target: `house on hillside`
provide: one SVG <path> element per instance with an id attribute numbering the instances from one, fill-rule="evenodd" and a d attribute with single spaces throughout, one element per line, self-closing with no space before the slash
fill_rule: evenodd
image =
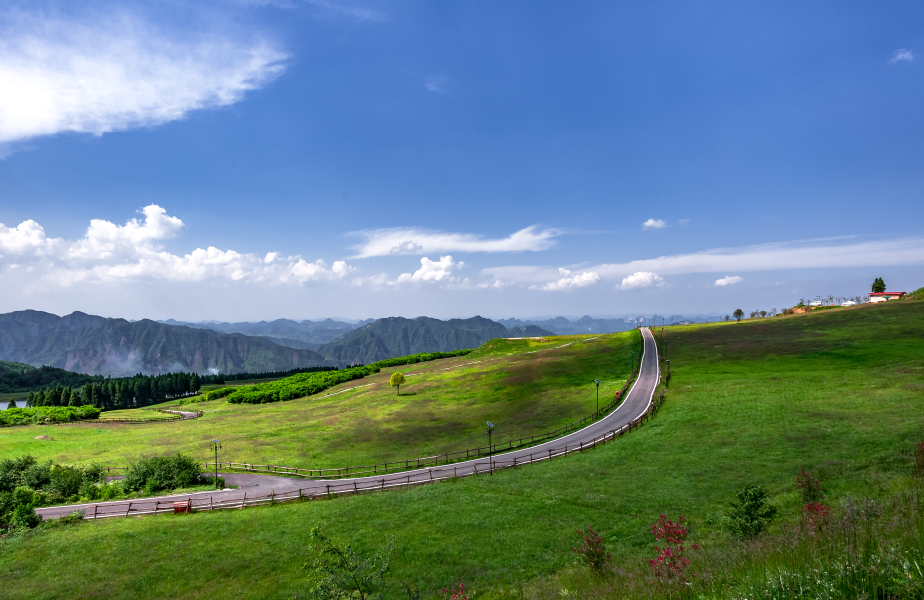
<path id="1" fill-rule="evenodd" d="M 869 295 L 869 303 L 885 302 L 885 301 L 901 299 L 907 292 L 870 292 Z"/>

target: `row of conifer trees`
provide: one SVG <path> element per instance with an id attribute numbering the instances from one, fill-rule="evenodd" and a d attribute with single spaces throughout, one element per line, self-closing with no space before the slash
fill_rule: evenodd
<path id="1" fill-rule="evenodd" d="M 91 405 L 104 410 L 137 408 L 159 403 L 168 400 L 198 393 L 201 386 L 201 379 L 198 374 L 181 372 L 153 376 L 140 374 L 132 377 L 109 379 L 103 381 L 88 383 L 78 388 L 57 385 L 27 394 L 26 407 L 55 406 L 78 406 Z"/>

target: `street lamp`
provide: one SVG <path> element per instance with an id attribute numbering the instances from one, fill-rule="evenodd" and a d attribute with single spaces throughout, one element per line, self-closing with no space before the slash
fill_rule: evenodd
<path id="1" fill-rule="evenodd" d="M 493 448 L 491 441 L 494 427 L 494 424 L 489 421 L 486 421 L 488 429 L 486 431 L 489 437 L 489 454 L 490 474 L 493 475 L 493 460 L 492 456 Z"/>
<path id="2" fill-rule="evenodd" d="M 221 443 L 216 438 L 211 441 L 210 447 L 214 450 L 215 466 L 215 484 L 217 490 L 218 488 L 218 467 L 217 452 L 221 447 Z"/>
<path id="3" fill-rule="evenodd" d="M 596 385 L 596 407 L 597 405 L 596 413 L 598 416 L 599 412 L 599 387 L 601 382 L 599 379 L 595 379 L 594 381 Z"/>

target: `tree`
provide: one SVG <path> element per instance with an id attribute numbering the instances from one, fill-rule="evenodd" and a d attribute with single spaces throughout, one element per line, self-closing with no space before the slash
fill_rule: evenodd
<path id="1" fill-rule="evenodd" d="M 740 321 L 744 316 L 745 312 L 741 309 L 739 308 L 734 311 L 733 315 L 736 320 L 740 323 Z"/>
<path id="2" fill-rule="evenodd" d="M 310 548 L 320 556 L 305 564 L 302 568 L 313 573 L 317 582 L 309 592 L 312 597 L 328 600 L 345 599 L 373 600 L 383 598 L 387 592 L 385 577 L 390 572 L 390 556 L 394 542 L 393 538 L 388 538 L 385 545 L 377 552 L 367 556 L 360 552 L 354 551 L 350 545 L 342 547 L 336 545 L 315 526 L 310 533 L 310 537 L 317 542 Z"/>
<path id="3" fill-rule="evenodd" d="M 872 285 L 871 291 L 874 293 L 884 293 L 886 290 L 886 285 L 881 277 L 875 279 Z"/>
<path id="4" fill-rule="evenodd" d="M 731 317 L 729 316 L 731 315 L 725 315 L 724 319 L 727 323 L 729 321 Z"/>
<path id="5" fill-rule="evenodd" d="M 767 503 L 769 493 L 761 486 L 757 484 L 747 484 L 736 493 L 736 500 L 730 503 L 731 509 L 727 514 L 729 530 L 736 536 L 744 538 L 754 537 L 763 531 L 770 522 L 774 519 L 778 512 L 776 507 Z"/>
<path id="6" fill-rule="evenodd" d="M 768 314 L 766 310 L 761 310 L 760 312 L 760 316 L 763 318 L 765 318 L 767 315 Z"/>
<path id="7" fill-rule="evenodd" d="M 400 385 L 405 384 L 405 377 L 401 372 L 396 372 L 391 375 L 390 380 L 390 385 L 397 388 L 398 395 L 400 395 Z"/>
<path id="8" fill-rule="evenodd" d="M 15 398 L 11 397 L 9 400 L 8 407 L 6 408 L 16 408 L 17 406 Z"/>

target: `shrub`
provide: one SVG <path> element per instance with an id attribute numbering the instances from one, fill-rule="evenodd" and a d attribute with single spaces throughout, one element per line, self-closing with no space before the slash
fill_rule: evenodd
<path id="1" fill-rule="evenodd" d="M 607 569 L 612 558 L 604 543 L 604 538 L 594 530 L 588 526 L 585 531 L 577 531 L 581 538 L 580 544 L 572 549 L 579 561 L 588 566 L 595 571 L 601 572 Z"/>
<path id="2" fill-rule="evenodd" d="M 64 422 L 99 418 L 100 410 L 90 405 L 76 407 L 72 406 L 46 406 L 31 408 L 9 408 L 0 412 L 0 426 L 7 426 Z"/>
<path id="3" fill-rule="evenodd" d="M 751 538 L 761 533 L 777 514 L 777 508 L 767 503 L 769 494 L 762 486 L 755 484 L 749 484 L 742 487 L 736 494 L 736 500 L 730 503 L 731 509 L 727 514 L 729 531 L 734 535 L 743 538 Z"/>
<path id="4" fill-rule="evenodd" d="M 659 555 L 654 559 L 648 560 L 654 577 L 653 584 L 659 587 L 674 590 L 688 582 L 686 571 L 690 561 L 683 556 L 687 549 L 684 544 L 689 535 L 689 531 L 683 524 L 686 519 L 681 515 L 676 523 L 662 514 L 657 523 L 651 525 L 651 533 L 657 542 L 664 546 L 654 546 Z M 690 547 L 695 550 L 699 549 L 698 545 L 694 544 Z"/>
<path id="5" fill-rule="evenodd" d="M 206 392 L 205 395 L 205 401 L 208 401 L 222 398 L 227 396 L 239 389 L 239 386 L 229 386 Z"/>
<path id="6" fill-rule="evenodd" d="M 180 454 L 174 456 L 143 458 L 129 468 L 122 485 L 127 491 L 142 490 L 151 493 L 163 490 L 169 490 L 197 485 L 206 481 L 201 475 L 199 464 L 191 457 Z"/>
<path id="7" fill-rule="evenodd" d="M 800 493 L 804 503 L 816 503 L 824 498 L 821 485 L 819 480 L 815 475 L 813 471 L 806 471 L 803 466 L 799 474 L 797 474 L 794 486 Z"/>
<path id="8" fill-rule="evenodd" d="M 310 531 L 310 536 L 315 542 L 310 549 L 316 553 L 316 557 L 304 565 L 302 569 L 310 572 L 316 582 L 309 592 L 312 597 L 326 599 L 358 598 L 363 599 L 381 599 L 387 592 L 386 577 L 390 571 L 390 557 L 394 541 L 390 537 L 378 552 L 368 555 L 355 551 L 350 545 L 344 546 L 336 545 L 316 527 Z"/>
<path id="9" fill-rule="evenodd" d="M 924 478 L 924 440 L 917 445 L 915 452 L 915 476 L 919 478 Z"/>
<path id="10" fill-rule="evenodd" d="M 464 584 L 460 582 L 457 587 L 443 588 L 441 591 L 440 595 L 447 600 L 468 600 L 468 596 L 465 595 Z"/>
<path id="11" fill-rule="evenodd" d="M 830 507 L 815 502 L 810 502 L 805 505 L 802 510 L 802 528 L 810 533 L 814 533 L 817 530 L 821 529 L 827 522 L 830 516 Z"/>

